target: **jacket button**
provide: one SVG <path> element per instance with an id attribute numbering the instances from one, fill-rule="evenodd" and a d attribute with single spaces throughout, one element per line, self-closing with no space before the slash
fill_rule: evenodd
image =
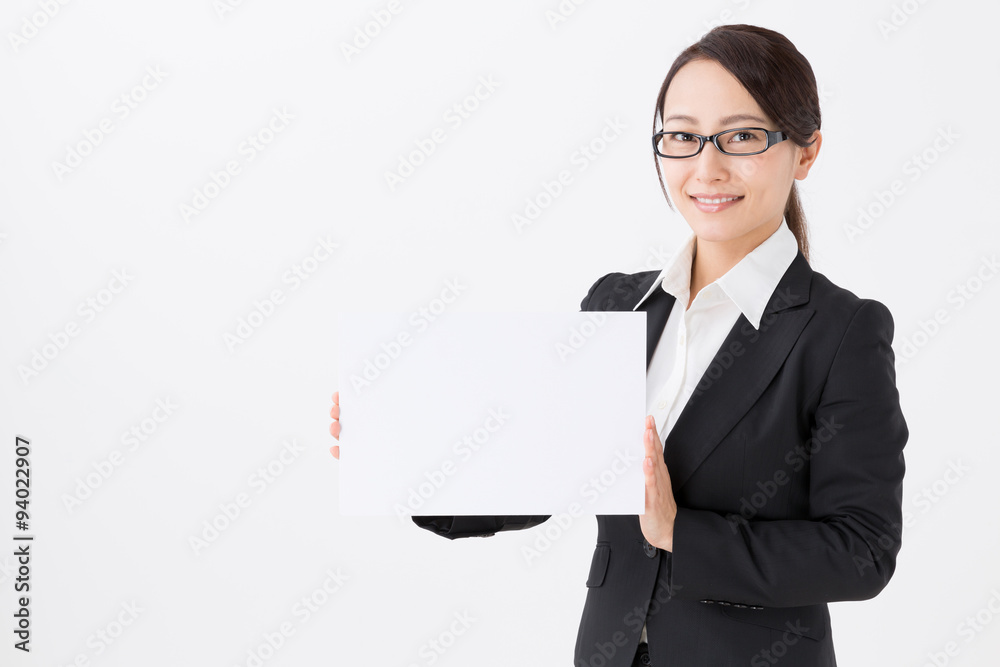
<path id="1" fill-rule="evenodd" d="M 657 548 L 651 544 L 644 538 L 642 542 L 645 555 L 650 558 L 654 558 L 657 554 Z"/>

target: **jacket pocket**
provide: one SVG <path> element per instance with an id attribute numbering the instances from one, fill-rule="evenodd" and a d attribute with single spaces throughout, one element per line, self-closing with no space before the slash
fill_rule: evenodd
<path id="1" fill-rule="evenodd" d="M 587 587 L 597 587 L 601 586 L 605 578 L 610 552 L 610 543 L 598 542 L 595 549 L 588 578 L 586 583 Z"/>
<path id="2" fill-rule="evenodd" d="M 768 607 L 761 609 L 754 609 L 728 605 L 721 607 L 725 615 L 733 619 L 766 627 L 779 631 L 787 632 L 819 641 L 825 636 L 829 620 L 828 610 L 825 605 L 814 605 L 794 607 Z"/>

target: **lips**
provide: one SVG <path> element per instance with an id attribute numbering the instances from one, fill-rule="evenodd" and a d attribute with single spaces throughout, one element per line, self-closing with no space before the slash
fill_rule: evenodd
<path id="1" fill-rule="evenodd" d="M 718 194 L 698 193 L 700 194 L 691 196 L 693 206 L 703 213 L 708 214 L 714 214 L 726 211 L 738 205 L 745 197 L 741 195 L 734 195 L 722 193 Z"/>
<path id="2" fill-rule="evenodd" d="M 744 198 L 742 196 L 731 194 L 704 194 L 700 193 L 698 194 L 691 195 L 691 198 L 696 199 L 708 204 L 712 204 L 725 203 L 731 200 L 738 200 Z"/>

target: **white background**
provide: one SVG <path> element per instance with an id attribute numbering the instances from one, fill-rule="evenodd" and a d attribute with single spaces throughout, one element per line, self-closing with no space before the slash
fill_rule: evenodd
<path id="1" fill-rule="evenodd" d="M 451 279 L 468 286 L 451 307 L 457 310 L 576 310 L 591 284 L 607 272 L 660 268 L 689 229 L 662 199 L 648 142 L 656 93 L 675 55 L 717 22 L 754 23 L 784 32 L 810 60 L 822 91 L 824 145 L 817 164 L 800 188 L 810 227 L 813 267 L 860 296 L 882 300 L 894 315 L 899 390 L 910 433 L 903 507 L 911 516 L 893 580 L 877 599 L 831 604 L 837 654 L 842 665 L 920 665 L 954 641 L 952 665 L 982 665 L 1000 653 L 1000 600 L 995 341 L 1000 283 L 985 263 L 1000 247 L 996 208 L 997 4 L 965 2 L 587 2 L 554 27 L 545 16 L 558 2 L 411 2 L 350 61 L 341 50 L 386 2 L 246 2 L 221 16 L 211 0 L 164 3 L 68 2 L 16 48 L 11 41 L 40 10 L 39 0 L 6 2 L 0 16 L 0 313 L 3 535 L 0 610 L 9 627 L 13 610 L 13 442 L 16 434 L 32 441 L 32 654 L 22 656 L 5 630 L 2 664 L 66 666 L 81 656 L 95 665 L 241 665 L 286 621 L 295 631 L 264 665 L 428 665 L 427 643 L 447 634 L 457 613 L 473 618 L 435 665 L 570 664 L 596 531 L 593 518 L 454 543 L 393 519 L 338 517 L 338 465 L 328 452 L 330 398 L 337 375 L 335 313 L 341 309 L 414 311 L 434 301 Z M 520 234 L 510 220 L 563 169 L 572 170 L 572 184 Z M 404 183 L 390 191 L 384 175 L 439 126 L 447 137 Z M 186 221 L 180 211 L 232 159 L 241 169 L 201 212 Z M 241 493 L 251 501 L 224 531 L 197 553 L 189 543 Z M 105 117 L 114 128 L 62 179 L 53 170 Z M 899 178 L 906 187 L 860 237 L 844 231 Z M 615 119 L 626 127 L 582 172 L 573 154 Z M 443 120 L 446 110 L 474 93 L 482 77 L 497 86 L 457 128 Z M 276 111 L 293 116 L 251 162 L 240 144 L 269 124 Z M 98 656 L 95 639 L 132 602 L 142 611 Z M 141 85 L 149 67 L 163 77 L 124 118 L 114 101 Z M 294 612 L 298 601 L 321 590 L 330 570 L 343 581 L 308 618 Z M 255 475 L 285 449 L 287 463 L 268 485 Z M 100 483 L 72 509 L 65 503 L 89 477 Z M 226 343 L 248 317 L 258 324 L 239 345 Z M 307 262 L 315 270 L 297 285 L 285 272 Z M 926 151 L 934 161 L 914 179 L 912 158 Z M 176 406 L 162 422 L 152 421 L 159 400 Z M 47 357 L 36 375 L 21 376 L 36 353 Z M 551 536 L 530 564 L 521 551 Z M 935 150 L 935 138 L 950 128 L 958 139 Z M 321 239 L 338 247 L 310 264 Z M 955 298 L 957 285 L 979 288 L 971 300 Z M 100 313 L 88 320 L 87 299 L 103 300 Z M 126 441 L 122 435 L 145 424 L 144 440 Z M 278 290 L 281 303 L 258 305 Z M 898 30 L 882 33 L 895 14 Z"/>

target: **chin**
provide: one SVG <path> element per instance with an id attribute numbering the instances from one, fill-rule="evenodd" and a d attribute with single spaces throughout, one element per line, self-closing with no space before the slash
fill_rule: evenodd
<path id="1" fill-rule="evenodd" d="M 745 231 L 739 227 L 739 223 L 716 217 L 711 220 L 705 220 L 703 216 L 707 216 L 696 209 L 693 213 L 695 217 L 688 219 L 689 225 L 694 233 L 699 237 L 707 241 L 724 241 L 740 237 Z"/>

